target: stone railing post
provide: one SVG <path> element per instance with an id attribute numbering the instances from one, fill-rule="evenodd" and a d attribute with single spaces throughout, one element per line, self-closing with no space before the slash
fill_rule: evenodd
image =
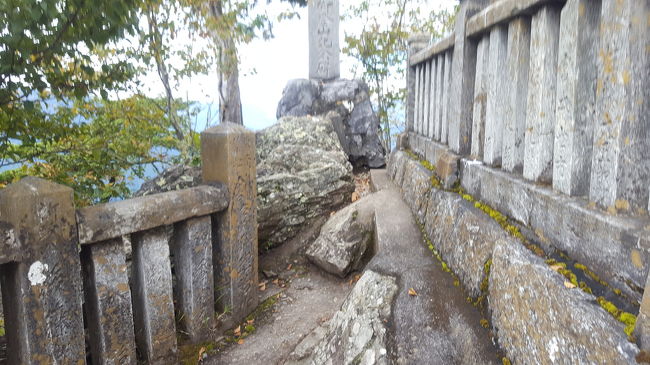
<path id="1" fill-rule="evenodd" d="M 466 37 L 466 23 L 469 18 L 487 5 L 487 0 L 461 0 L 460 9 L 456 17 L 455 32 L 455 40 L 451 70 L 452 77 L 450 89 L 450 96 L 448 142 L 449 147 L 455 152 L 461 154 L 469 154 L 471 149 L 471 134 L 475 75 L 476 67 L 477 42 Z"/>
<path id="2" fill-rule="evenodd" d="M 82 285 L 78 238 L 72 189 L 37 178 L 28 177 L 0 192 L 0 226 L 7 237 L 13 238 L 9 243 L 18 255 L 2 266 L 1 273 L 8 359 L 8 364 L 47 363 L 77 364 L 85 362 L 84 327 L 82 317 Z M 3 251 L 8 247 L 0 247 Z"/>
<path id="3" fill-rule="evenodd" d="M 258 305 L 258 253 L 256 199 L 257 194 L 256 175 L 255 134 L 239 125 L 230 123 L 223 123 L 204 131 L 201 135 L 202 170 L 204 183 L 221 182 L 227 186 L 229 195 L 229 205 L 227 209 L 213 217 L 214 267 L 215 297 L 226 315 L 222 326 L 227 327 L 241 320 Z"/>
<path id="4" fill-rule="evenodd" d="M 406 84 L 407 92 L 406 119 L 406 131 L 410 132 L 414 131 L 414 124 L 415 112 L 414 114 L 416 99 L 416 75 L 415 68 L 410 66 L 410 57 L 425 48 L 430 39 L 430 34 L 416 34 L 408 37 L 408 49 L 407 70 Z"/>

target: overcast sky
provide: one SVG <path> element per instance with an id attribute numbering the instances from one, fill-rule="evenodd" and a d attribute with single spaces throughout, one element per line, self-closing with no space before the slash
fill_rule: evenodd
<path id="1" fill-rule="evenodd" d="M 307 8 L 295 8 L 301 17 L 274 23 L 273 30 L 275 37 L 267 41 L 258 39 L 239 48 L 241 61 L 240 70 L 240 86 L 243 111 L 244 125 L 252 129 L 261 129 L 275 122 L 275 116 L 277 104 L 281 97 L 282 91 L 288 80 L 308 77 L 308 39 Z M 195 77 L 189 82 L 182 84 L 177 95 L 206 104 L 213 103 L 213 108 L 218 109 L 216 94 L 217 75 Z M 270 3 L 260 2 L 270 18 L 275 20 L 279 13 L 288 9 L 290 5 L 277 1 Z M 360 27 L 359 21 L 349 20 L 340 23 L 340 45 L 343 46 L 343 37 L 346 31 L 351 32 Z M 429 9 L 450 8 L 459 2 L 455 0 L 429 0 Z M 353 64 L 351 60 L 341 57 L 341 78 L 353 78 L 351 71 Z M 346 3 L 351 0 L 341 0 L 341 4 Z M 153 91 L 161 86 L 152 86 Z M 200 120 L 199 127 L 205 123 Z M 151 82 L 155 85 L 155 76 Z M 206 115 L 200 115 L 204 121 Z"/>

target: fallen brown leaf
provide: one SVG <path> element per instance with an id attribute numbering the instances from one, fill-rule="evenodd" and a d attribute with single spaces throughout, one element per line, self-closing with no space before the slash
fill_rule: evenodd
<path id="1" fill-rule="evenodd" d="M 237 326 L 234 330 L 234 334 L 237 338 L 238 337 L 241 335 L 241 326 Z"/>
<path id="2" fill-rule="evenodd" d="M 292 264 L 290 264 L 288 265 L 286 270 L 288 271 L 291 270 L 292 266 Z"/>
<path id="3" fill-rule="evenodd" d="M 564 266 L 560 264 L 555 264 L 550 266 L 551 269 L 557 272 L 559 270 L 563 268 L 564 268 Z"/>
<path id="4" fill-rule="evenodd" d="M 411 296 L 418 296 L 418 294 L 413 288 L 409 288 L 408 290 L 408 294 Z"/>
<path id="5" fill-rule="evenodd" d="M 261 291 L 265 291 L 266 289 L 266 282 L 262 282 L 260 283 L 259 284 L 259 288 Z"/>
<path id="6" fill-rule="evenodd" d="M 198 353 L 198 362 L 201 362 L 203 358 L 203 354 L 206 352 L 206 348 L 205 347 L 201 347 Z"/>
<path id="7" fill-rule="evenodd" d="M 577 286 L 572 283 L 568 281 L 565 281 L 564 284 L 565 287 L 570 289 L 575 288 L 577 288 L 575 287 Z"/>
<path id="8" fill-rule="evenodd" d="M 245 339 L 240 339 L 236 342 L 240 345 L 243 345 L 245 341 L 243 340 Z"/>
<path id="9" fill-rule="evenodd" d="M 358 200 L 359 200 L 359 195 L 356 191 L 354 192 L 353 192 L 351 197 L 351 201 L 354 202 Z"/>
<path id="10" fill-rule="evenodd" d="M 255 320 L 253 319 L 249 319 L 251 320 L 247 320 L 247 324 L 250 325 L 254 324 Z"/>

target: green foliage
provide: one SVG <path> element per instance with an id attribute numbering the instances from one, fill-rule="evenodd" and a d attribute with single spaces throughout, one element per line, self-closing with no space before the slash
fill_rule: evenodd
<path id="1" fill-rule="evenodd" d="M 169 154 L 154 152 L 179 149 L 179 140 L 173 135 L 169 121 L 163 110 L 156 106 L 159 101 L 139 96 L 134 96 L 120 101 L 105 101 L 98 99 L 76 102 L 71 106 L 60 106 L 50 118 L 60 121 L 63 133 L 54 133 L 48 138 L 39 138 L 29 144 L 9 144 L 11 155 L 20 159 L 21 167 L 0 174 L 0 187 L 26 176 L 37 176 L 73 187 L 77 203 L 83 205 L 107 201 L 112 198 L 129 196 L 127 176 L 143 177 L 145 165 L 156 162 L 171 161 Z M 187 109 L 189 105 L 178 105 L 179 110 Z"/>
<path id="2" fill-rule="evenodd" d="M 364 79 L 368 85 L 377 105 L 377 111 L 382 130 L 382 142 L 387 151 L 390 151 L 391 142 L 390 127 L 403 124 L 402 118 L 398 115 L 400 106 L 404 105 L 406 90 L 401 86 L 407 60 L 407 40 L 410 33 L 430 32 L 434 39 L 438 38 L 453 26 L 455 14 L 445 11 L 423 13 L 422 9 L 426 8 L 427 0 L 364 0 L 356 5 L 349 6 L 345 13 L 345 18 L 359 20 L 365 25 L 359 33 L 346 33 L 343 53 L 358 61 Z"/>

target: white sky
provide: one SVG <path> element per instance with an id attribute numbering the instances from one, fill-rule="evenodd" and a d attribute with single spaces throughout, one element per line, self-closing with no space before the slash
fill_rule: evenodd
<path id="1" fill-rule="evenodd" d="M 308 78 L 308 39 L 307 8 L 295 8 L 301 17 L 274 23 L 273 32 L 275 37 L 267 41 L 258 38 L 249 44 L 240 46 L 239 51 L 241 61 L 240 68 L 240 89 L 243 108 L 244 123 L 248 128 L 257 129 L 263 128 L 275 122 L 277 104 L 281 97 L 283 88 L 289 80 L 297 78 Z M 208 104 L 213 102 L 213 109 L 218 109 L 217 90 L 216 86 L 217 78 L 216 74 L 194 77 L 191 81 L 181 84 L 176 96 Z M 276 0 L 269 4 L 260 1 L 260 7 L 264 9 L 274 21 L 279 13 L 288 9 L 289 5 Z M 340 47 L 344 46 L 344 31 L 353 32 L 360 27 L 359 21 L 349 20 L 340 22 Z M 451 9 L 459 0 L 429 0 L 428 8 L 435 9 L 445 8 Z M 354 62 L 341 56 L 341 78 L 350 78 L 354 76 L 351 71 Z M 147 84 L 151 85 L 152 94 L 158 94 L 156 90 L 162 90 L 161 84 L 153 76 Z M 205 125 L 205 115 L 199 117 L 199 126 Z M 343 12 L 344 4 L 348 4 L 350 0 L 341 0 L 341 12 Z"/>

